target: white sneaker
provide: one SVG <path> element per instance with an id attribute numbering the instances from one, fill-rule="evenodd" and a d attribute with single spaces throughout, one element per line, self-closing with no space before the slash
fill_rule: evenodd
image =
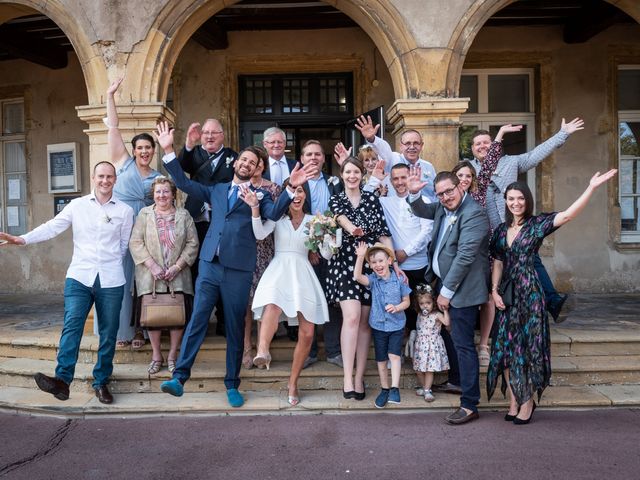
<path id="1" fill-rule="evenodd" d="M 424 396 L 425 392 L 425 390 L 421 387 L 417 387 L 419 388 L 416 388 L 415 392 L 417 396 Z"/>
<path id="2" fill-rule="evenodd" d="M 436 399 L 435 398 L 431 390 L 430 389 L 424 391 L 424 398 L 426 402 L 432 402 Z"/>

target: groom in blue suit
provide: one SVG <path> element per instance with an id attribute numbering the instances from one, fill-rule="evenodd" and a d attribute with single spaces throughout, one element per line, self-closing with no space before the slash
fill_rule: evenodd
<path id="1" fill-rule="evenodd" d="M 238 389 L 243 347 L 243 336 L 246 310 L 253 273 L 256 265 L 256 240 L 253 233 L 250 206 L 241 199 L 241 187 L 246 188 L 260 157 L 265 163 L 267 154 L 259 148 L 249 147 L 241 152 L 234 166 L 234 176 L 231 182 L 207 186 L 186 178 L 173 149 L 173 130 L 164 122 L 158 126 L 158 142 L 165 152 L 163 160 L 168 171 L 179 189 L 198 200 L 211 204 L 211 222 L 202 246 L 199 259 L 199 274 L 196 281 L 195 296 L 192 316 L 186 327 L 181 346 L 180 353 L 172 379 L 161 384 L 162 391 L 177 396 L 182 396 L 184 383 L 189 379 L 194 361 L 207 332 L 209 319 L 218 298 L 222 297 L 226 324 L 227 341 L 225 386 L 229 403 L 233 408 L 243 406 L 244 400 Z M 307 180 L 309 173 L 298 166 L 291 173 L 286 193 L 281 195 L 275 205 L 267 191 L 261 191 L 260 212 L 265 219 L 278 220 L 285 212 L 292 200 L 295 189 Z"/>

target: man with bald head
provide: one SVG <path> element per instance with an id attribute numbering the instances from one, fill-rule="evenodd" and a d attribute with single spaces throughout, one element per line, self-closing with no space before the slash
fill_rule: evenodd
<path id="1" fill-rule="evenodd" d="M 206 119 L 203 124 L 193 123 L 189 126 L 185 146 L 177 157 L 183 171 L 189 174 L 191 179 L 206 186 L 222 183 L 230 182 L 234 174 L 234 163 L 238 156 L 237 152 L 224 146 L 224 131 L 220 122 L 216 119 Z M 210 222 L 210 206 L 188 195 L 185 206 L 194 219 L 199 241 L 202 247 Z M 217 324 L 216 333 L 224 336 L 224 319 L 222 315 L 222 306 L 220 303 L 217 307 Z M 194 283 L 198 273 L 198 261 L 192 267 L 192 276 Z"/>

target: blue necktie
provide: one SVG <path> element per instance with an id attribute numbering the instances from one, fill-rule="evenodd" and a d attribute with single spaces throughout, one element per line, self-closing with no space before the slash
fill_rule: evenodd
<path id="1" fill-rule="evenodd" d="M 230 190 L 230 192 L 228 198 L 228 212 L 233 207 L 237 199 L 237 195 L 238 187 L 237 185 L 233 184 Z"/>

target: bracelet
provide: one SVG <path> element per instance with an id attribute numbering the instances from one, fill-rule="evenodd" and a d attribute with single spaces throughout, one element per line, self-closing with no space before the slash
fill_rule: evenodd
<path id="1" fill-rule="evenodd" d="M 257 204 L 256 205 L 252 205 L 249 207 L 253 208 L 257 208 L 261 205 Z"/>

